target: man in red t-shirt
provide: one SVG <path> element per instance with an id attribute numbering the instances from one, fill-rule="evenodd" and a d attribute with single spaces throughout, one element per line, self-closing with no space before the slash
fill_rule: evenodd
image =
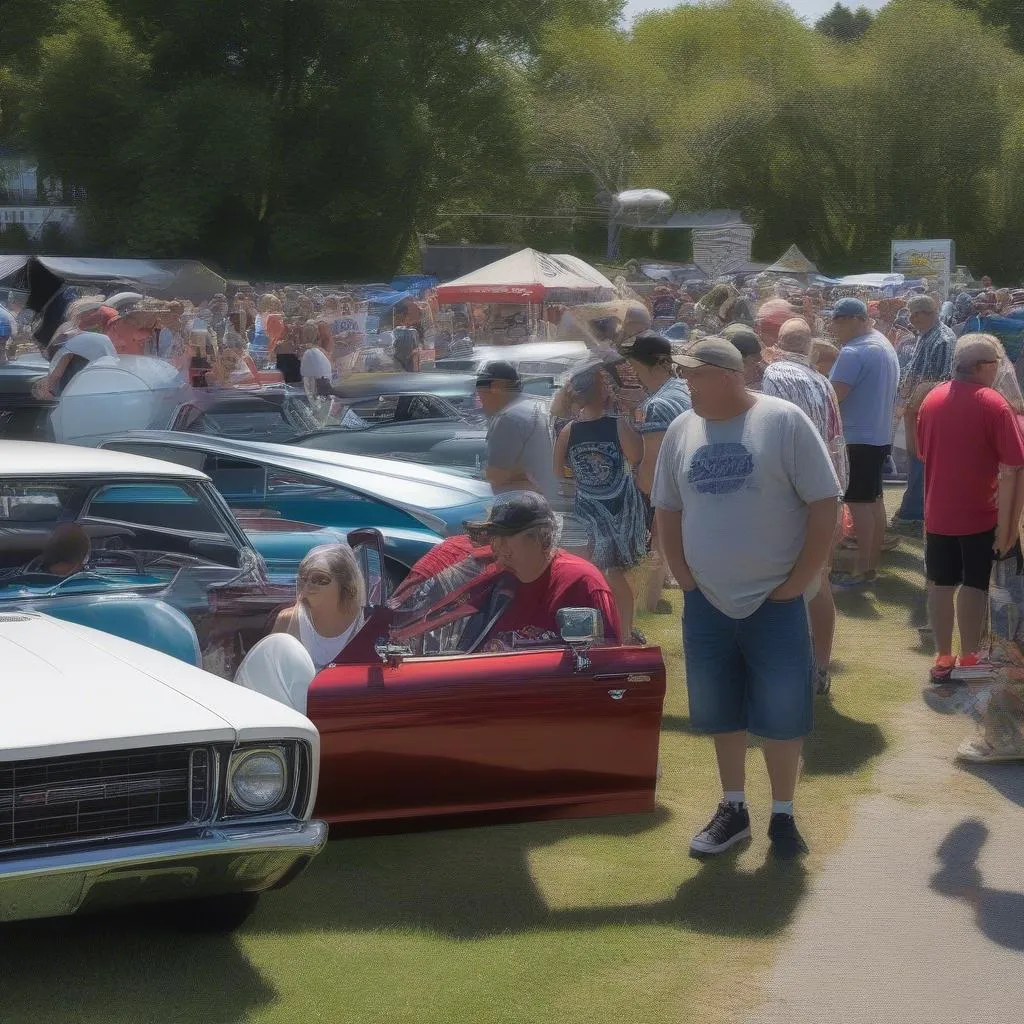
<path id="1" fill-rule="evenodd" d="M 586 560 L 556 549 L 557 521 L 546 499 L 537 493 L 523 491 L 505 495 L 492 506 L 487 521 L 465 523 L 469 536 L 483 543 L 490 542 L 496 562 L 516 577 L 518 584 L 512 601 L 501 614 L 489 634 L 489 640 L 525 643 L 559 639 L 556 614 L 559 609 L 569 607 L 595 608 L 602 616 L 605 640 L 614 643 L 621 643 L 621 626 L 609 585 L 601 572 Z"/>
<path id="2" fill-rule="evenodd" d="M 960 667 L 977 668 L 993 558 L 1004 556 L 1016 544 L 1017 532 L 1007 523 L 997 539 L 999 474 L 1001 465 L 1019 472 L 1024 463 L 1024 443 L 1013 409 L 993 387 L 1004 351 L 995 337 L 972 333 L 958 339 L 953 356 L 954 379 L 933 389 L 921 404 L 917 422 L 918 450 L 925 467 L 925 527 L 929 612 L 937 646 L 937 659 L 931 671 L 932 682 L 940 684 L 949 678 L 955 665 L 952 650 L 955 599 L 961 646 Z"/>

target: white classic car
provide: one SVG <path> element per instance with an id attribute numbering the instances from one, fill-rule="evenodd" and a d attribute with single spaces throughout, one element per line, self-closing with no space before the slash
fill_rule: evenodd
<path id="1" fill-rule="evenodd" d="M 0 610 L 0 921 L 62 915 L 131 903 L 189 900 L 182 919 L 202 928 L 234 927 L 252 910 L 259 892 L 288 884 L 324 846 L 327 826 L 311 819 L 318 782 L 319 738 L 312 722 L 294 710 L 153 649 L 36 611 Z"/>

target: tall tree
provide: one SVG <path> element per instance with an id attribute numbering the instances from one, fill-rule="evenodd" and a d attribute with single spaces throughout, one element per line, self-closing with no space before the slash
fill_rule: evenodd
<path id="1" fill-rule="evenodd" d="M 621 0 L 437 0 L 427 5 L 418 0 L 217 0 L 82 0 L 61 6 L 56 32 L 43 40 L 40 70 L 26 127 L 48 166 L 61 171 L 73 166 L 88 178 L 89 218 L 96 235 L 112 247 L 127 245 L 134 251 L 175 255 L 198 252 L 243 269 L 287 268 L 292 274 L 386 274 L 396 267 L 416 227 L 430 220 L 443 195 L 484 194 L 509 186 L 522 171 L 524 110 L 514 87 L 514 68 L 530 58 L 545 20 L 571 13 L 580 20 L 611 23 L 621 10 Z"/>
<path id="2" fill-rule="evenodd" d="M 837 2 L 833 8 L 815 23 L 815 30 L 839 42 L 853 42 L 861 38 L 871 26 L 874 20 L 871 11 L 863 6 L 858 7 L 855 11 L 841 3 Z"/>
<path id="3" fill-rule="evenodd" d="M 1024 55 L 1024 4 L 1019 0 L 956 0 L 961 6 L 978 14 L 983 22 L 1004 32 L 1009 44 Z"/>

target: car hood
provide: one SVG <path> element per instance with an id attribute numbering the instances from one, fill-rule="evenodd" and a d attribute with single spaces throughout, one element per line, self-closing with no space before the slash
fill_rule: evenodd
<path id="1" fill-rule="evenodd" d="M 30 612 L 0 613 L 0 703 L 0 762 L 162 745 L 276 739 L 306 739 L 316 745 L 316 730 L 306 718 L 291 709 L 171 657 L 102 632 Z"/>

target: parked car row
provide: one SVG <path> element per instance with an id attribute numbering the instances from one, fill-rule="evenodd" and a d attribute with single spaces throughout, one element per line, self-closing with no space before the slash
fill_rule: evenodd
<path id="1" fill-rule="evenodd" d="M 387 598 L 418 555 L 485 509 L 490 488 L 478 481 L 417 465 L 190 433 L 151 432 L 107 438 L 100 449 L 0 440 L 0 681 L 6 714 L 0 734 L 0 921 L 68 913 L 136 901 L 185 900 L 192 919 L 233 924 L 245 918 L 260 890 L 288 884 L 323 846 L 329 824 L 343 833 L 652 810 L 665 671 L 658 648 L 602 646 L 568 617 L 562 643 L 495 654 L 453 643 L 453 595 L 410 609 Z M 269 631 L 279 609 L 294 601 L 294 567 L 307 549 L 325 539 L 348 539 L 357 552 L 370 595 L 364 626 L 338 659 L 314 679 L 307 695 L 306 715 L 230 682 L 244 654 Z M 53 564 L 51 539 L 69 533 L 89 538 L 81 558 Z M 454 602 L 456 613 L 469 617 L 498 579 L 486 576 Z"/>

